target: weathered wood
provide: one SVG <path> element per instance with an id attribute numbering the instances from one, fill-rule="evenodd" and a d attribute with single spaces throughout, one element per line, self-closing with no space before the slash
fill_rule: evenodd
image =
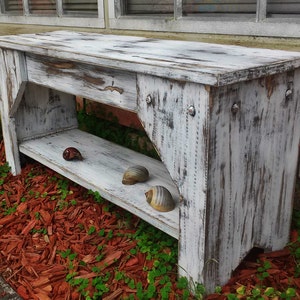
<path id="1" fill-rule="evenodd" d="M 257 78 L 286 71 L 300 66 L 300 54 L 296 52 L 290 52 L 275 50 L 248 48 L 236 46 L 222 45 L 195 42 L 151 39 L 140 37 L 126 36 L 104 35 L 94 33 L 63 31 L 34 34 L 26 34 L 15 36 L 0 36 L 0 47 L 13 49 L 66 60 L 82 62 L 103 67 L 112 68 L 154 75 L 167 78 L 188 81 L 217 86 L 225 85 L 233 83 Z"/>
<path id="2" fill-rule="evenodd" d="M 294 180 L 296 174 L 300 133 L 300 109 L 299 105 L 300 85 L 300 69 L 298 71 L 266 77 L 262 79 L 237 84 L 213 90 L 211 107 L 208 182 L 209 201 L 207 203 L 207 235 L 205 255 L 204 259 L 207 263 L 205 271 L 205 281 L 211 290 L 214 283 L 225 284 L 232 272 L 253 247 L 258 247 L 266 251 L 278 250 L 284 247 L 289 240 L 289 234 L 293 202 Z M 285 97 L 288 89 L 292 90 L 292 96 Z M 236 110 L 232 109 L 233 105 L 237 105 Z"/>
<path id="3" fill-rule="evenodd" d="M 75 96 L 40 86 L 28 82 L 28 86 L 25 91 L 24 96 L 15 115 L 15 119 L 18 141 L 20 142 L 27 139 L 30 139 L 42 136 L 59 131 L 61 131 L 72 128 L 78 128 L 75 97 Z"/>
<path id="4" fill-rule="evenodd" d="M 184 83 L 171 81 L 161 78 L 144 75 L 138 75 L 139 101 L 139 109 L 138 114 L 145 129 L 157 149 L 171 176 L 179 190 L 181 198 L 180 213 L 180 237 L 179 270 L 181 275 L 190 277 L 199 282 L 203 282 L 203 273 L 205 252 L 206 228 L 207 176 L 207 160 L 209 97 L 209 89 L 202 85 L 191 83 Z M 194 115 L 190 115 L 189 110 L 192 106 L 195 110 Z"/>
<path id="5" fill-rule="evenodd" d="M 74 95 L 92 99 L 95 101 L 114 106 L 121 107 L 127 110 L 136 111 L 136 74 L 132 72 L 123 71 L 93 66 L 76 62 L 53 59 L 37 56 L 27 55 L 26 59 L 29 81 L 55 89 L 64 91 Z"/>
<path id="6" fill-rule="evenodd" d="M 11 167 L 11 171 L 14 175 L 20 172 L 19 154 L 18 149 L 15 122 L 13 115 L 17 108 L 21 100 L 25 87 L 27 79 L 27 74 L 25 64 L 25 58 L 23 53 L 17 51 L 5 50 L 0 49 L 0 63 L 1 67 L 0 78 L 1 113 L 3 137 L 6 146 L 6 157 Z"/>
<path id="7" fill-rule="evenodd" d="M 161 162 L 123 147 L 81 131 L 77 129 L 73 129 L 50 135 L 37 139 L 28 140 L 20 144 L 20 151 L 25 154 L 50 167 L 59 173 L 89 189 L 99 192 L 106 199 L 126 209 L 139 216 L 151 224 L 178 239 L 179 207 L 179 195 L 176 187 L 168 175 L 168 172 Z M 161 213 L 155 210 L 147 203 L 145 194 L 153 185 L 163 185 L 171 192 L 177 204 L 174 211 Z M 123 174 L 128 167 L 136 164 L 145 166 L 151 175 L 147 182 L 140 183 L 133 185 L 122 185 L 122 178 Z M 64 149 L 71 146 L 78 148 L 84 159 L 81 161 L 65 161 L 62 156 Z"/>

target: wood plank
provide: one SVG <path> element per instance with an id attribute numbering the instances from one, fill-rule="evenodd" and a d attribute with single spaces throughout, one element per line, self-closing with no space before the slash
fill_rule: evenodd
<path id="1" fill-rule="evenodd" d="M 77 118 L 75 96 L 33 84 L 34 83 L 28 83 L 22 100 L 15 115 L 15 121 L 17 129 L 17 136 L 19 142 L 23 140 L 30 139 L 46 135 L 55 132 L 77 127 Z"/>
<path id="2" fill-rule="evenodd" d="M 108 200 L 140 217 L 161 230 L 178 239 L 179 234 L 178 229 L 179 225 L 179 197 L 177 189 L 172 181 L 168 172 L 161 162 L 141 154 L 120 146 L 77 129 L 74 129 L 32 140 L 26 141 L 20 144 L 20 151 L 88 189 L 99 191 L 102 196 Z M 163 213 L 155 211 L 147 202 L 144 194 L 150 187 L 155 185 L 162 185 L 168 188 L 172 194 L 177 204 L 175 209 L 171 212 Z M 136 164 L 143 165 L 149 170 L 150 176 L 149 181 L 129 186 L 121 183 L 124 171 L 130 166 Z M 71 146 L 75 147 L 81 151 L 84 161 L 65 161 L 62 156 L 64 149 Z"/>
<path id="3" fill-rule="evenodd" d="M 223 286 L 230 277 L 232 272 L 253 247 L 258 247 L 268 251 L 278 250 L 284 247 L 288 241 L 293 202 L 294 180 L 296 173 L 300 132 L 300 108 L 299 104 L 300 86 L 300 69 L 294 73 L 280 74 L 262 79 L 222 88 L 213 91 L 212 96 L 214 100 L 211 108 L 210 131 L 210 144 L 209 148 L 210 158 L 208 187 L 210 198 L 207 208 L 207 215 L 206 272 L 205 281 L 210 289 L 214 288 L 211 283 Z M 293 95 L 286 100 L 285 94 L 288 86 L 293 86 Z M 239 111 L 233 114 L 230 109 L 234 103 L 239 106 Z"/>
<path id="4" fill-rule="evenodd" d="M 32 55 L 27 55 L 26 61 L 28 73 L 29 81 L 41 85 L 82 97 L 113 106 L 119 107 L 131 111 L 136 111 L 136 101 L 137 97 L 136 84 L 136 74 L 125 71 L 117 71 L 114 69 L 110 69 L 69 61 L 65 61 Z"/>
<path id="5" fill-rule="evenodd" d="M 21 168 L 19 160 L 19 156 L 17 142 L 16 128 L 15 124 L 14 113 L 17 108 L 23 94 L 27 80 L 24 55 L 20 52 L 2 49 L 0 49 L 0 66 L 1 64 L 0 80 L 1 88 L 0 86 L 1 110 L 1 119 L 3 131 L 3 138 L 5 143 L 6 153 L 6 158 L 11 168 L 12 175 L 20 172 Z"/>
<path id="6" fill-rule="evenodd" d="M 0 36 L 0 47 L 15 49 L 46 56 L 92 64 L 98 66 L 138 72 L 160 76 L 167 78 L 219 86 L 257 78 L 264 76 L 286 71 L 300 66 L 300 53 L 275 50 L 250 48 L 235 46 L 210 44 L 206 43 L 168 40 L 148 39 L 141 37 L 136 37 L 112 35 L 104 35 L 93 33 L 84 33 L 68 31 L 56 31 L 56 32 L 10 36 Z"/>
<path id="7" fill-rule="evenodd" d="M 28 80 L 27 76 L 27 72 L 24 54 L 16 51 L 3 50 L 3 57 L 2 55 L 3 63 L 3 73 L 5 73 L 6 79 L 7 90 L 7 94 L 2 96 L 5 98 L 7 97 L 7 101 L 4 101 L 4 105 L 8 105 L 7 109 L 9 114 L 9 116 L 13 116 L 20 102 L 22 97 Z"/>
<path id="8" fill-rule="evenodd" d="M 180 234 L 179 271 L 182 276 L 192 277 L 195 282 L 203 282 L 203 272 L 205 265 L 206 221 L 207 184 L 208 134 L 209 88 L 196 84 L 175 82 L 162 78 L 145 75 L 138 75 L 139 99 L 139 109 L 138 114 L 149 136 L 156 147 L 171 176 L 179 190 L 182 201 L 180 208 Z M 191 106 L 195 107 L 195 115 L 190 115 L 187 110 Z M 148 94 L 152 100 L 150 104 Z"/>

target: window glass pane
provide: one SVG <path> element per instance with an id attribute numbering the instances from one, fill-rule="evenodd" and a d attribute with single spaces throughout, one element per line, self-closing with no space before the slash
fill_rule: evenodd
<path id="1" fill-rule="evenodd" d="M 16 14 L 22 14 L 23 12 L 23 5 L 22 0 L 4 0 L 4 12 Z"/>
<path id="2" fill-rule="evenodd" d="M 256 14 L 256 0 L 183 0 L 183 14 L 190 14 L 213 13 L 251 13 Z"/>
<path id="3" fill-rule="evenodd" d="M 28 1 L 29 9 L 30 13 L 35 14 L 48 14 L 46 15 L 52 14 L 50 15 L 56 14 L 56 0 L 30 0 Z"/>
<path id="4" fill-rule="evenodd" d="M 165 14 L 169 13 L 173 14 L 174 8 L 174 0 L 128 0 L 126 1 L 125 2 L 125 8 L 126 14 Z"/>
<path id="5" fill-rule="evenodd" d="M 273 0 L 268 0 L 267 5 L 267 13 L 270 14 L 300 14 L 300 0 L 289 0 L 285 1 Z"/>
<path id="6" fill-rule="evenodd" d="M 63 10 L 65 14 L 88 15 L 97 15 L 98 13 L 98 9 L 97 0 L 85 0 L 87 1 L 81 0 L 63 0 Z"/>

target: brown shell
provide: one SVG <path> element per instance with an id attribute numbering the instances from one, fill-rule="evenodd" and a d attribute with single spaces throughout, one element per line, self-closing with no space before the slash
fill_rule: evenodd
<path id="1" fill-rule="evenodd" d="M 73 147 L 69 147 L 65 149 L 63 153 L 63 158 L 68 161 L 75 160 L 83 160 L 83 158 L 79 150 Z"/>
<path id="2" fill-rule="evenodd" d="M 156 210 L 162 212 L 167 212 L 173 210 L 175 207 L 175 202 L 171 194 L 165 187 L 161 186 L 155 186 L 145 193 L 147 202 Z"/>
<path id="3" fill-rule="evenodd" d="M 125 185 L 132 185 L 138 182 L 144 182 L 149 179 L 149 174 L 148 170 L 144 167 L 139 165 L 135 165 L 130 167 L 123 173 L 122 183 Z"/>

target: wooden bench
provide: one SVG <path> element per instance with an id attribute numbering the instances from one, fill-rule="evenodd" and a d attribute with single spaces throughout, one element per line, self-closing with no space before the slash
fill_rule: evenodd
<path id="1" fill-rule="evenodd" d="M 296 173 L 300 127 L 300 53 L 193 42 L 150 39 L 138 37 L 106 35 L 61 31 L 0 37 L 1 91 L 1 113 L 6 155 L 13 174 L 20 173 L 19 151 L 89 189 L 96 190 L 108 200 L 139 216 L 179 240 L 179 272 L 196 282 L 204 283 L 209 293 L 218 285 L 225 284 L 232 272 L 254 246 L 268 251 L 280 249 L 288 242 L 293 201 L 294 181 Z M 155 160 L 79 130 L 77 123 L 74 95 L 83 97 L 137 113 L 149 137 L 159 152 L 162 162 Z M 156 211 L 146 203 L 144 193 L 151 185 L 163 185 L 169 189 L 176 201 L 176 207 L 172 212 L 162 213 Z M 140 163 L 149 169 L 150 178 L 147 182 L 129 186 L 121 185 L 122 175 L 128 166 Z M 85 159 L 78 162 L 66 162 L 62 157 L 63 150 L 69 146 L 74 146 L 80 150 Z"/>

